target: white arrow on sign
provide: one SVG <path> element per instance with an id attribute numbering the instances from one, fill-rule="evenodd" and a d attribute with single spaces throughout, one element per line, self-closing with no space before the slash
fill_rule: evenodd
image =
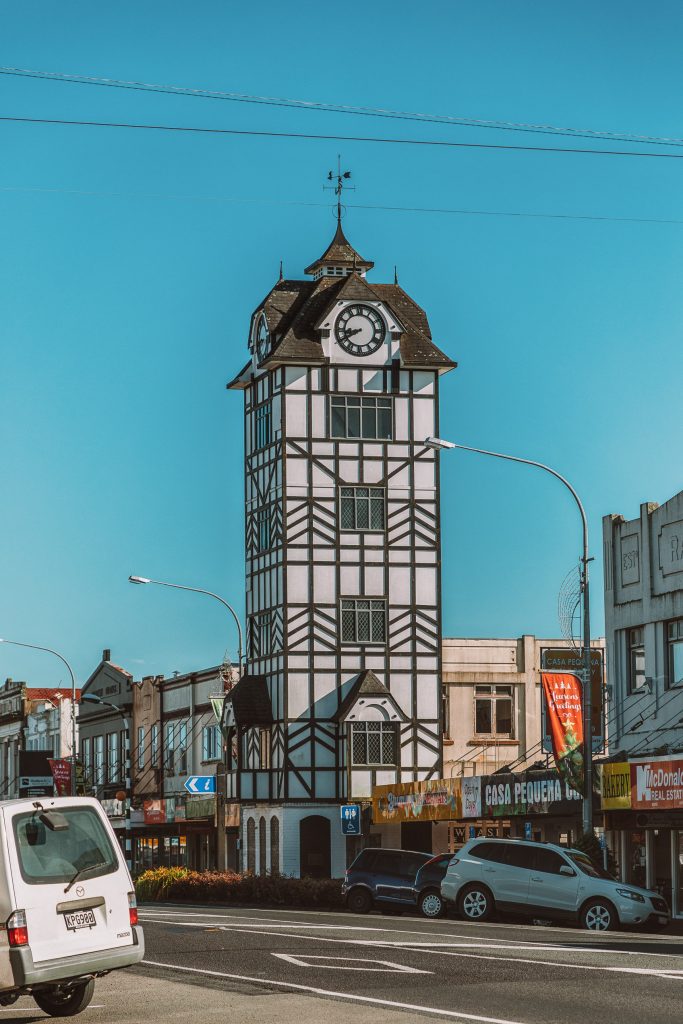
<path id="1" fill-rule="evenodd" d="M 355 958 L 309 955 L 301 957 L 280 953 L 272 953 L 271 955 L 294 965 L 302 967 L 331 969 L 366 972 L 420 974 L 433 974 L 434 972 L 414 968 L 406 965 L 388 961 L 375 959 Z M 363 966 L 347 966 L 347 964 L 358 964 Z M 336 961 L 332 963 L 323 963 L 319 961 Z"/>

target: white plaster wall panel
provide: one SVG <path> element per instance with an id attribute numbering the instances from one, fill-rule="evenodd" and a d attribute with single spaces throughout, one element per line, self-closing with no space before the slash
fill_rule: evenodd
<path id="1" fill-rule="evenodd" d="M 342 646 L 340 658 L 340 669 L 342 673 L 347 672 L 359 672 L 364 666 L 364 659 L 357 653 L 353 653 Z"/>
<path id="2" fill-rule="evenodd" d="M 336 485 L 334 477 L 332 475 L 332 460 L 330 460 L 330 466 L 328 469 L 325 464 L 329 460 L 322 460 L 311 463 L 311 481 L 314 497 L 325 497 L 336 494 Z"/>
<path id="3" fill-rule="evenodd" d="M 342 481 L 352 484 L 360 482 L 360 469 L 358 459 L 354 459 L 340 458 L 339 463 L 339 475 Z"/>
<path id="4" fill-rule="evenodd" d="M 320 799 L 330 798 L 334 798 L 335 794 L 335 780 L 333 772 L 316 772 L 316 794 Z M 335 826 L 333 821 L 332 829 L 333 831 Z"/>
<path id="5" fill-rule="evenodd" d="M 411 674 L 391 671 L 387 684 L 394 698 L 403 712 L 408 716 L 412 716 L 412 684 L 413 678 Z"/>
<path id="6" fill-rule="evenodd" d="M 351 796 L 357 798 L 370 798 L 372 789 L 372 779 L 370 771 L 351 770 Z"/>
<path id="7" fill-rule="evenodd" d="M 379 370 L 362 370 L 362 390 L 365 392 L 383 392 L 384 388 L 384 373 Z"/>
<path id="8" fill-rule="evenodd" d="M 437 573 L 435 568 L 419 566 L 414 569 L 415 575 L 415 601 L 418 606 L 432 607 L 436 605 L 437 595 Z"/>
<path id="9" fill-rule="evenodd" d="M 411 583 L 412 569 L 408 567 L 391 565 L 389 567 L 389 592 L 391 596 L 392 604 L 411 604 Z M 394 553 L 392 552 L 391 558 L 394 559 Z"/>
<path id="10" fill-rule="evenodd" d="M 414 397 L 413 402 L 413 440 L 418 443 L 424 442 L 426 437 L 433 436 L 435 432 L 435 411 L 433 399 L 427 398 Z"/>
<path id="11" fill-rule="evenodd" d="M 369 648 L 365 660 L 365 667 L 374 671 L 381 679 L 385 669 L 386 661 L 385 654 L 372 654 L 372 648 Z"/>
<path id="12" fill-rule="evenodd" d="M 326 423 L 327 401 L 325 396 L 314 394 L 311 399 L 311 412 L 313 428 L 313 434 L 324 435 L 326 432 Z"/>
<path id="13" fill-rule="evenodd" d="M 428 371 L 418 371 L 413 371 L 413 392 L 422 396 L 433 395 L 435 390 L 435 373 Z"/>
<path id="14" fill-rule="evenodd" d="M 390 785 L 395 783 L 396 777 L 395 771 L 376 771 L 376 785 Z"/>
<path id="15" fill-rule="evenodd" d="M 336 550 L 330 547 L 326 548 L 322 547 L 314 547 L 314 557 L 317 562 L 331 562 L 335 561 L 336 555 Z"/>
<path id="16" fill-rule="evenodd" d="M 340 543 L 341 547 L 358 553 L 363 535 L 355 532 L 343 531 L 340 537 Z"/>
<path id="17" fill-rule="evenodd" d="M 340 393 L 348 392 L 353 393 L 357 393 L 357 374 L 356 369 L 339 369 L 338 376 L 337 388 Z"/>
<path id="18" fill-rule="evenodd" d="M 294 773 L 290 773 L 289 784 L 289 795 L 291 799 L 303 799 L 308 797 L 306 790 Z M 298 864 L 296 873 L 298 874 Z"/>
<path id="19" fill-rule="evenodd" d="M 339 451 L 340 459 L 347 459 L 358 460 L 360 455 L 360 448 L 359 443 L 340 440 L 338 443 L 339 445 Z"/>
<path id="20" fill-rule="evenodd" d="M 256 772 L 256 795 L 257 799 L 267 799 L 269 795 L 269 777 L 267 772 Z"/>
<path id="21" fill-rule="evenodd" d="M 288 391 L 305 390 L 307 386 L 307 372 L 304 367 L 288 366 L 285 369 L 285 386 Z"/>
<path id="22" fill-rule="evenodd" d="M 415 560 L 417 564 L 436 564 L 436 553 L 435 549 L 417 549 L 415 553 Z"/>
<path id="23" fill-rule="evenodd" d="M 414 463 L 414 482 L 416 491 L 422 491 L 421 497 L 426 501 L 434 498 L 435 478 L 435 465 L 433 460 L 416 459 Z"/>
<path id="24" fill-rule="evenodd" d="M 288 673 L 288 712 L 290 718 L 298 718 L 304 715 L 308 710 L 308 675 L 303 673 Z"/>
<path id="25" fill-rule="evenodd" d="M 439 689 L 437 680 L 421 677 L 416 688 L 417 706 L 417 715 L 419 719 L 434 719 L 438 718 L 439 712 Z"/>
<path id="26" fill-rule="evenodd" d="M 381 459 L 384 455 L 384 446 L 381 444 L 372 443 L 367 441 L 363 443 L 362 450 L 362 455 L 363 459 Z"/>
<path id="27" fill-rule="evenodd" d="M 417 747 L 418 764 L 421 766 L 426 767 L 433 765 L 439 756 L 426 745 L 418 742 Z"/>
<path id="28" fill-rule="evenodd" d="M 334 569 L 328 565 L 314 565 L 313 570 L 314 599 L 316 604 L 326 604 L 335 603 L 337 598 L 335 586 L 336 582 Z"/>
<path id="29" fill-rule="evenodd" d="M 331 442 L 314 441 L 312 445 L 312 454 L 316 457 L 333 457 L 335 453 L 333 443 Z"/>
<path id="30" fill-rule="evenodd" d="M 366 547 L 364 553 L 364 559 L 365 563 L 379 563 L 384 564 L 386 557 L 386 553 L 384 549 L 372 548 Z"/>
<path id="31" fill-rule="evenodd" d="M 291 546 L 287 548 L 287 556 L 288 562 L 299 562 L 308 564 L 309 560 L 308 553 L 308 546 L 297 547 Z M 291 600 L 291 595 L 288 595 L 288 599 Z"/>
<path id="32" fill-rule="evenodd" d="M 360 571 L 358 566 L 346 565 L 340 566 L 340 586 L 341 596 L 354 596 L 360 594 Z"/>
<path id="33" fill-rule="evenodd" d="M 429 654 L 418 654 L 416 660 L 418 670 L 422 672 L 431 672 L 436 673 L 438 670 L 438 658 Z"/>
<path id="34" fill-rule="evenodd" d="M 315 714 L 316 718 L 329 718 L 334 714 L 337 709 L 337 697 L 336 676 L 332 673 L 327 673 L 315 671 L 313 678 L 314 686 Z"/>
<path id="35" fill-rule="evenodd" d="M 384 567 L 372 567 L 368 566 L 365 570 L 365 584 L 363 590 L 364 594 L 368 596 L 382 596 L 385 594 Z"/>
<path id="36" fill-rule="evenodd" d="M 395 671 L 403 669 L 408 670 L 412 669 L 412 658 L 404 656 L 391 654 L 390 661 L 391 670 Z"/>
<path id="37" fill-rule="evenodd" d="M 394 438 L 397 442 L 410 440 L 409 431 L 409 412 L 408 399 L 397 396 L 394 401 Z"/>
<path id="38" fill-rule="evenodd" d="M 362 478 L 364 483 L 369 484 L 377 483 L 383 476 L 384 472 L 384 462 L 376 459 L 371 461 L 364 461 L 362 464 Z"/>
<path id="39" fill-rule="evenodd" d="M 333 655 L 328 655 L 319 653 L 315 653 L 314 658 L 314 664 L 315 670 L 336 670 L 336 657 Z"/>
<path id="40" fill-rule="evenodd" d="M 335 768 L 336 760 L 335 752 L 319 743 L 316 746 L 316 766 L 319 768 Z M 334 772 L 321 772 L 320 775 L 334 780 Z M 324 796 L 317 790 L 317 796 Z"/>
<path id="41" fill-rule="evenodd" d="M 396 473 L 394 464 L 389 466 L 392 473 L 389 483 L 389 495 L 392 500 L 403 500 L 410 496 L 411 479 L 410 478 L 410 467 L 404 464 Z"/>
<path id="42" fill-rule="evenodd" d="M 295 749 L 289 748 L 289 759 L 292 765 L 296 767 L 308 767 L 311 763 L 311 746 L 310 741 L 302 744 Z"/>
<path id="43" fill-rule="evenodd" d="M 288 601 L 291 603 L 307 603 L 309 599 L 308 585 L 309 579 L 309 570 L 308 566 L 302 565 L 289 565 L 287 569 L 287 583 Z"/>
<path id="44" fill-rule="evenodd" d="M 243 772 L 241 779 L 241 796 L 243 800 L 248 800 L 254 798 L 253 790 L 252 777 L 251 773 Z"/>
<path id="45" fill-rule="evenodd" d="M 288 456 L 287 461 L 287 488 L 288 496 L 290 496 L 293 488 L 304 488 L 307 495 L 308 491 L 308 466 L 307 462 L 304 458 L 298 457 Z"/>

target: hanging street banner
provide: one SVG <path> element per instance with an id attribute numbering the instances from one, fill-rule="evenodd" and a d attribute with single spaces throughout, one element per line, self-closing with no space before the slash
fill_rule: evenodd
<path id="1" fill-rule="evenodd" d="M 554 769 L 548 771 L 499 774 L 484 776 L 481 781 L 482 818 L 503 818 L 517 816 L 544 815 L 573 815 L 581 812 L 581 794 L 577 793 Z"/>
<path id="2" fill-rule="evenodd" d="M 626 762 L 613 762 L 597 766 L 600 770 L 600 781 L 601 809 L 606 810 L 631 809 L 631 765 Z"/>
<path id="3" fill-rule="evenodd" d="M 572 673 L 558 673 L 542 672 L 541 676 L 546 705 L 546 719 L 550 727 L 553 754 L 558 771 L 568 785 L 578 793 L 582 795 L 584 786 L 584 746 L 582 690 L 580 678 Z"/>
<path id="4" fill-rule="evenodd" d="M 454 820 L 462 817 L 461 778 L 455 778 L 375 786 L 372 793 L 373 822 Z"/>
<path id="5" fill-rule="evenodd" d="M 70 762 L 64 759 L 53 759 L 47 758 L 57 791 L 57 795 L 62 796 L 69 795 L 71 783 L 71 766 Z"/>
<path id="6" fill-rule="evenodd" d="M 591 663 L 591 686 L 592 704 L 591 708 L 592 728 L 592 744 L 594 753 L 603 752 L 605 745 L 604 694 L 604 651 L 599 648 L 592 648 L 590 657 Z M 568 648 L 547 648 L 542 650 L 542 670 L 554 673 L 572 673 L 582 680 L 584 665 L 582 649 Z M 542 700 L 542 742 L 544 751 L 552 751 L 552 739 L 549 722 L 547 718 L 545 700 Z"/>

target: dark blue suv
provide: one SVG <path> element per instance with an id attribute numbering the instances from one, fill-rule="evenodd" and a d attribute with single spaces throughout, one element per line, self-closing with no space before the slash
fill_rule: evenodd
<path id="1" fill-rule="evenodd" d="M 373 907 L 418 908 L 427 917 L 438 917 L 444 912 L 444 906 L 440 894 L 440 883 L 452 855 L 448 854 L 436 856 L 421 852 L 375 848 L 365 848 L 356 858 L 345 874 L 342 891 L 348 909 L 357 913 L 368 913 Z"/>

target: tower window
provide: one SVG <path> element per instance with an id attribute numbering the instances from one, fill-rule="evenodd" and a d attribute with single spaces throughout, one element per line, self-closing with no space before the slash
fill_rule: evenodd
<path id="1" fill-rule="evenodd" d="M 382 440 L 391 440 L 393 436 L 392 417 L 392 402 L 390 398 L 343 396 L 331 396 L 330 405 L 330 433 L 333 438 Z"/>
<path id="2" fill-rule="evenodd" d="M 396 726 L 392 723 L 374 722 L 351 722 L 351 764 L 357 766 L 392 766 L 397 764 Z"/>
<path id="3" fill-rule="evenodd" d="M 253 615 L 250 620 L 250 632 L 249 643 L 250 657 L 254 659 L 265 656 L 271 653 L 272 641 L 272 619 L 270 613 Z"/>
<path id="4" fill-rule="evenodd" d="M 342 530 L 383 530 L 385 526 L 385 490 L 381 487 L 349 487 L 341 486 L 340 491 L 340 525 Z"/>
<path id="5" fill-rule="evenodd" d="M 271 443 L 272 439 L 272 412 L 270 400 L 255 408 L 255 436 L 254 440 L 256 449 L 260 449 L 265 447 Z"/>
<path id="6" fill-rule="evenodd" d="M 342 641 L 360 643 L 386 643 L 386 599 L 374 599 L 358 598 L 356 599 L 343 599 L 341 603 L 342 627 Z"/>
<path id="7" fill-rule="evenodd" d="M 255 540 L 256 550 L 260 552 L 267 551 L 271 545 L 270 510 L 268 508 L 257 510 L 255 518 Z"/>

